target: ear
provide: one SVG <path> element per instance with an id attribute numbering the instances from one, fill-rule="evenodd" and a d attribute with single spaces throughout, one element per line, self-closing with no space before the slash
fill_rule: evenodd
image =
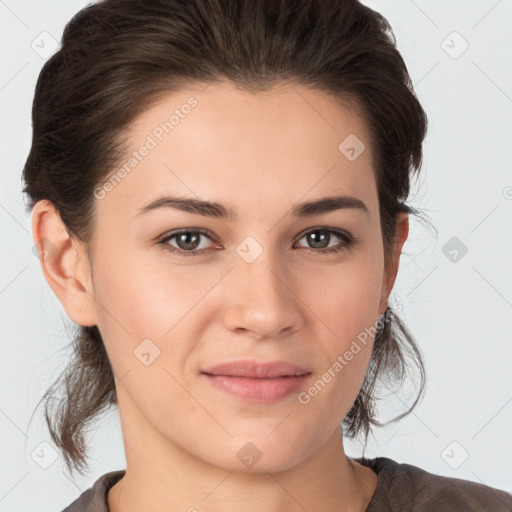
<path id="1" fill-rule="evenodd" d="M 58 213 L 51 202 L 47 200 L 40 200 L 34 206 L 32 212 L 32 234 L 38 254 L 44 276 L 63 306 L 69 318 L 74 322 L 83 326 L 97 325 L 95 310 L 90 265 L 85 245 L 69 235 Z"/>
<path id="2" fill-rule="evenodd" d="M 388 305 L 389 297 L 394 285 L 399 266 L 399 261 L 403 246 L 408 237 L 409 231 L 409 215 L 405 212 L 401 212 L 396 215 L 395 226 L 395 237 L 392 242 L 392 254 L 389 265 L 385 270 L 384 278 L 381 293 L 381 300 L 379 308 L 379 315 L 384 315 L 385 312 Z"/>

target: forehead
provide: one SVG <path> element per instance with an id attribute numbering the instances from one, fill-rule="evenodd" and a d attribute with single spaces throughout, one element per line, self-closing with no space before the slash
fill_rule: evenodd
<path id="1" fill-rule="evenodd" d="M 219 82 L 210 85 L 173 92 L 155 102 L 137 118 L 127 132 L 128 151 L 125 158 L 114 171 L 124 168 L 123 176 L 108 194 L 108 202 L 116 202 L 132 210 L 164 192 L 208 199 L 232 205 L 237 210 L 241 207 L 254 208 L 267 200 L 273 204 L 291 205 L 298 201 L 327 195 L 344 194 L 360 197 L 371 207 L 376 192 L 369 135 L 356 104 L 339 101 L 326 93 L 297 85 L 283 84 L 266 91 L 252 92 L 238 89 L 231 83 Z"/>

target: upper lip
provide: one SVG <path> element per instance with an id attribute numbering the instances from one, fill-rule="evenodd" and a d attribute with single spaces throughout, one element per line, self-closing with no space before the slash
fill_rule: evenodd
<path id="1" fill-rule="evenodd" d="M 213 375 L 232 376 L 236 376 L 250 378 L 270 378 L 284 376 L 298 376 L 310 373 L 308 370 L 291 363 L 283 361 L 261 362 L 245 360 L 240 360 L 229 362 L 214 366 L 201 372 Z"/>

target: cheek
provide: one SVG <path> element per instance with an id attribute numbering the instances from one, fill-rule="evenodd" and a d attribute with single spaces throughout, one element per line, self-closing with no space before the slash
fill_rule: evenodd
<path id="1" fill-rule="evenodd" d="M 202 319 L 194 317 L 194 308 L 222 276 L 212 272 L 206 274 L 197 268 L 168 264 L 163 256 L 133 251 L 120 251 L 116 254 L 111 246 L 103 245 L 102 254 L 98 256 L 94 274 L 94 293 L 100 325 L 100 330 L 115 370 L 119 373 L 140 365 L 140 361 L 136 359 L 138 351 L 146 348 L 160 354 L 154 363 L 163 364 L 167 366 L 178 365 L 193 348 L 187 344 L 187 336 L 183 333 L 191 327 L 198 329 Z M 151 340 L 152 344 L 143 340 Z"/>
<path id="2" fill-rule="evenodd" d="M 375 253 L 361 251 L 350 259 L 342 262 L 336 266 L 325 266 L 302 281 L 303 293 L 307 298 L 307 302 L 318 317 L 319 321 L 324 323 L 330 334 L 342 344 L 358 335 L 362 330 L 375 324 L 378 319 L 378 315 L 382 284 L 383 268 L 382 264 Z"/>
<path id="3" fill-rule="evenodd" d="M 173 326 L 183 303 L 183 297 L 190 288 L 180 287 L 180 279 L 173 279 L 168 270 L 159 267 L 158 258 L 155 262 L 142 251 L 128 248 L 117 250 L 117 244 L 103 245 L 102 254 L 98 255 L 95 270 L 94 296 L 103 307 L 102 318 L 105 324 L 116 324 L 126 335 L 128 330 L 132 337 L 149 336 L 159 337 Z"/>
<path id="4" fill-rule="evenodd" d="M 326 402 L 340 404 L 342 411 L 357 394 L 367 370 L 379 318 L 379 309 L 383 266 L 376 251 L 364 253 L 360 251 L 356 257 L 342 264 L 334 271 L 332 267 L 316 274 L 315 278 L 309 277 L 304 283 L 304 293 L 317 319 L 318 328 L 317 333 L 318 352 L 323 354 L 321 381 L 316 388 L 322 389 L 324 383 L 329 389 L 325 395 Z"/>
<path id="5" fill-rule="evenodd" d="M 161 300 L 155 287 L 154 275 L 126 251 L 115 251 L 116 244 L 97 244 L 103 249 L 96 259 L 94 275 L 94 295 L 97 306 L 98 325 L 115 372 L 122 375 L 135 366 L 141 366 L 133 351 L 146 339 L 152 340 L 160 350 L 159 340 L 163 333 L 173 326 L 173 304 Z"/>

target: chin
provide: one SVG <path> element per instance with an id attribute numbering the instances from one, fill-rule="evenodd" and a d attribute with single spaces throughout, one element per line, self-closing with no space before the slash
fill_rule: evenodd
<path id="1" fill-rule="evenodd" d="M 246 437 L 233 439 L 225 448 L 223 452 L 209 453 L 207 459 L 202 460 L 222 469 L 236 473 L 276 473 L 288 470 L 296 466 L 308 456 L 303 444 L 289 439 L 286 445 L 283 440 L 276 438 L 273 443 L 267 439 L 256 439 L 252 441 Z"/>

